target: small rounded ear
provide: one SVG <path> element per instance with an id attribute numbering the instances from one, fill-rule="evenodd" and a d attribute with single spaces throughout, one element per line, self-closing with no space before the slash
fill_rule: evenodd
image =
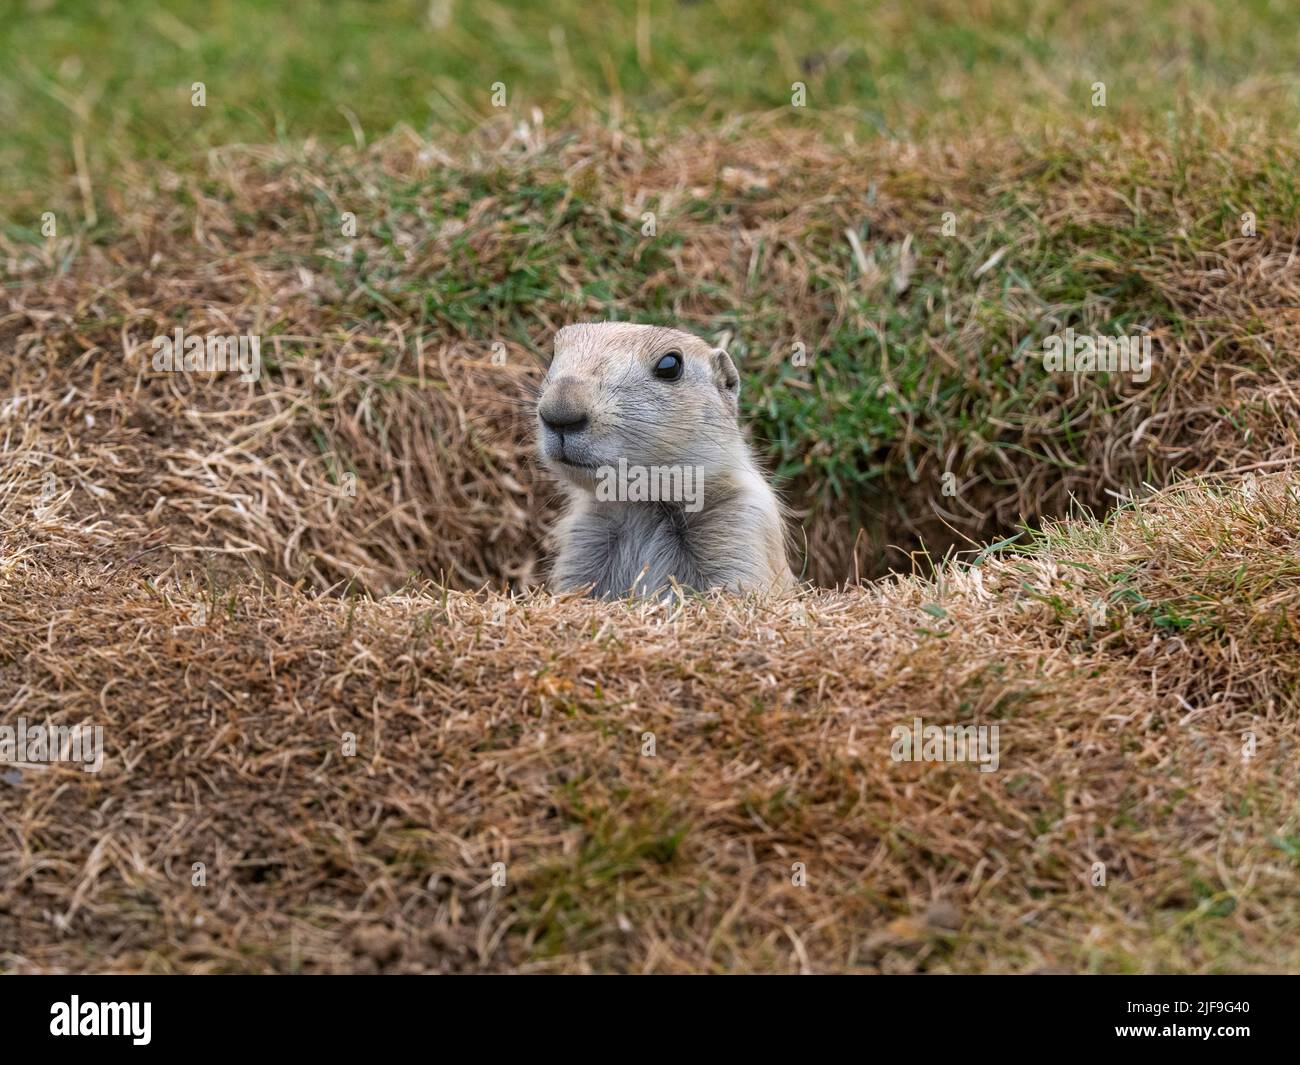
<path id="1" fill-rule="evenodd" d="M 723 399 L 734 413 L 738 408 L 739 374 L 731 358 L 724 348 L 715 348 L 711 354 L 712 378 Z"/>

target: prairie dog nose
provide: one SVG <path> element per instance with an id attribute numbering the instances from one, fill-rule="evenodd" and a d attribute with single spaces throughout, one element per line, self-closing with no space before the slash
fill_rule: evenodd
<path id="1" fill-rule="evenodd" d="M 538 408 L 539 417 L 548 428 L 560 433 L 577 433 L 586 428 L 589 423 L 588 408 L 582 391 L 575 381 L 565 378 L 555 382 L 547 391 Z"/>
<path id="2" fill-rule="evenodd" d="M 588 418 L 586 414 L 569 414 L 541 413 L 542 420 L 548 428 L 561 433 L 578 433 L 588 426 Z"/>

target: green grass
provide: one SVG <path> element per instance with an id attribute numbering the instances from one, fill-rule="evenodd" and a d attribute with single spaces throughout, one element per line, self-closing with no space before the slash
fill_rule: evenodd
<path id="1" fill-rule="evenodd" d="M 587 111 L 636 121 L 720 116 L 781 108 L 792 122 L 814 121 L 834 111 L 856 137 L 963 127 L 978 121 L 1043 121 L 1089 109 L 1093 82 L 1106 82 L 1109 109 L 1157 116 L 1190 96 L 1214 105 L 1245 97 L 1253 114 L 1294 120 L 1300 62 L 1300 10 L 1282 0 L 1156 0 L 1139 11 L 1127 0 L 992 0 L 973 9 L 961 0 L 820 1 L 794 6 L 773 0 L 696 3 L 679 0 L 561 0 L 544 4 L 454 0 L 317 0 L 291 5 L 243 0 L 183 0 L 146 4 L 91 0 L 17 0 L 0 25 L 0 112 L 7 116 L 0 151 L 0 194 L 33 210 L 64 188 L 84 158 L 85 176 L 94 182 L 122 159 L 185 159 L 212 145 L 321 138 L 330 144 L 383 134 L 400 122 L 424 131 L 470 126 L 493 114 L 492 86 L 503 82 L 509 111 L 524 119 L 537 107 L 552 126 Z M 793 82 L 807 85 L 807 107 L 790 107 Z M 191 85 L 206 85 L 206 108 L 191 106 Z"/>

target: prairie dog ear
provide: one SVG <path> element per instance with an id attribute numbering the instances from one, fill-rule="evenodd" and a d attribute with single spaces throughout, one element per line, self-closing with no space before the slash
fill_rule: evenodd
<path id="1" fill-rule="evenodd" d="M 739 375 L 733 361 L 724 348 L 714 348 L 711 353 L 712 379 L 728 408 L 734 413 L 738 411 Z"/>

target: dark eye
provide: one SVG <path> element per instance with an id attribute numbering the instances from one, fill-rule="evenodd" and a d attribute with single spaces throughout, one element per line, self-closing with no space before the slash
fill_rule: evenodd
<path id="1" fill-rule="evenodd" d="M 676 352 L 669 352 L 662 356 L 654 366 L 654 375 L 658 378 L 665 380 L 674 381 L 681 377 L 684 366 L 682 356 Z"/>

